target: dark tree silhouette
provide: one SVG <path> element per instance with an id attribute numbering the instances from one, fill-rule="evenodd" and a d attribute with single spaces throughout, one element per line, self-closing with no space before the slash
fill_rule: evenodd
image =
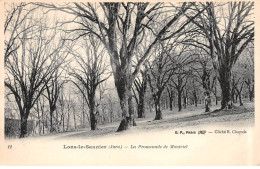
<path id="1" fill-rule="evenodd" d="M 31 109 L 35 104 L 40 96 L 46 88 L 46 82 L 50 80 L 56 69 L 64 63 L 65 55 L 60 54 L 61 58 L 58 59 L 54 57 L 57 53 L 63 53 L 62 48 L 65 42 L 63 39 L 57 42 L 53 41 L 54 37 L 59 38 L 61 37 L 57 34 L 56 30 L 49 30 L 47 26 L 43 24 L 45 23 L 43 18 L 40 22 L 37 21 L 37 27 L 35 26 L 33 28 L 27 29 L 23 33 L 22 37 L 19 38 L 21 45 L 21 50 L 16 50 L 7 58 L 5 66 L 6 72 L 5 85 L 11 92 L 14 96 L 20 112 L 21 124 L 21 132 L 20 137 L 25 137 L 27 133 L 27 120 Z M 36 26 L 36 22 L 31 24 Z M 30 27 L 30 23 L 29 25 L 24 25 Z M 30 32 L 34 32 L 33 34 Z"/>
<path id="2" fill-rule="evenodd" d="M 207 8 L 204 13 L 196 18 L 193 22 L 199 30 L 197 36 L 202 37 L 197 39 L 193 37 L 190 41 L 194 43 L 192 44 L 205 50 L 211 57 L 213 64 L 213 66 L 217 73 L 217 77 L 222 91 L 222 96 L 221 109 L 226 108 L 230 104 L 231 100 L 231 72 L 232 68 L 240 55 L 245 49 L 249 43 L 253 40 L 254 36 L 254 22 L 252 16 L 253 12 L 254 2 L 231 2 L 226 5 L 222 3 L 205 2 L 207 3 L 199 3 L 195 5 L 195 9 L 198 10 L 202 7 L 203 8 Z M 207 39 L 207 43 L 204 43 L 202 39 L 203 38 Z M 188 19 L 190 17 L 187 15 Z M 194 30 L 193 33 L 194 36 Z"/>
<path id="3" fill-rule="evenodd" d="M 169 99 L 169 103 L 170 111 L 174 110 L 173 109 L 173 102 L 175 98 L 175 91 L 172 87 L 168 86 L 167 87 L 167 91 Z"/>
<path id="4" fill-rule="evenodd" d="M 96 130 L 97 128 L 96 109 L 96 90 L 99 84 L 100 84 L 109 78 L 111 74 L 108 71 L 108 67 L 107 60 L 105 56 L 105 52 L 101 42 L 92 35 L 90 35 L 86 38 L 82 40 L 83 44 L 80 45 L 84 49 L 85 55 L 81 54 L 80 53 L 75 51 L 71 51 L 71 54 L 75 56 L 74 57 L 76 61 L 79 66 L 79 68 L 74 68 L 74 66 L 69 74 L 75 78 L 76 79 L 72 81 L 80 91 L 84 97 L 85 100 L 89 108 L 90 116 L 91 130 Z"/>
<path id="5" fill-rule="evenodd" d="M 19 38 L 26 32 L 28 34 L 32 33 L 32 32 L 28 30 L 36 25 L 29 22 L 31 22 L 31 13 L 33 13 L 39 7 L 30 5 L 27 3 L 5 3 L 5 7 L 6 11 L 5 12 L 6 16 L 4 26 L 4 31 L 5 39 L 4 44 L 5 42 L 5 47 L 4 54 L 5 62 L 7 61 L 8 57 L 14 53 L 21 47 L 22 43 Z M 27 26 L 24 26 L 25 22 L 30 23 Z"/>
<path id="6" fill-rule="evenodd" d="M 177 47 L 176 43 L 168 43 L 171 41 L 169 41 L 165 44 L 161 44 L 156 48 L 154 52 L 155 58 L 153 62 L 151 63 L 147 62 L 149 63 L 149 69 L 148 80 L 150 88 L 153 98 L 155 106 L 156 113 L 155 120 L 161 120 L 162 118 L 161 105 L 161 96 L 168 83 L 171 79 L 171 78 L 175 73 L 175 72 L 179 67 L 180 66 L 176 64 L 175 59 L 176 58 L 182 55 L 185 49 L 186 48 L 182 47 L 179 54 L 177 54 L 173 51 L 175 51 Z"/>
<path id="7" fill-rule="evenodd" d="M 130 126 L 134 124 L 133 115 L 133 108 L 131 88 L 136 76 L 139 72 L 141 67 L 148 57 L 155 44 L 166 39 L 169 39 L 175 36 L 179 33 L 197 16 L 204 10 L 200 11 L 192 17 L 188 19 L 183 18 L 185 11 L 186 13 L 193 3 L 181 3 L 180 7 L 171 6 L 173 13 L 160 16 L 164 10 L 162 7 L 166 4 L 162 3 L 151 4 L 149 3 L 106 3 L 95 4 L 91 3 L 72 3 L 61 6 L 57 6 L 54 4 L 38 4 L 47 8 L 60 10 L 76 16 L 76 18 L 80 18 L 80 21 L 74 20 L 71 22 L 79 24 L 82 28 L 70 30 L 73 32 L 81 32 L 80 37 L 90 33 L 99 38 L 105 46 L 110 56 L 110 62 L 115 80 L 115 84 L 118 94 L 122 111 L 122 120 L 118 129 L 118 131 L 125 130 Z M 154 35 L 141 58 L 137 62 L 136 66 L 133 68 L 132 60 L 137 45 L 142 42 L 143 36 L 145 36 L 146 32 L 150 32 Z M 158 26 L 157 19 L 162 16 L 162 21 Z M 171 29 L 169 28 L 175 24 L 175 29 Z M 159 30 L 154 27 L 157 23 Z M 168 35 L 163 38 L 162 37 L 166 34 Z"/>
<path id="8" fill-rule="evenodd" d="M 44 96 L 47 98 L 49 104 L 50 122 L 50 132 L 56 131 L 53 125 L 53 116 L 55 109 L 56 111 L 57 103 L 58 99 L 60 95 L 60 92 L 63 86 L 66 82 L 66 80 L 63 80 L 60 78 L 62 71 L 60 72 L 58 72 L 58 68 L 48 82 L 48 78 L 45 82 L 46 84 L 46 93 L 48 94 Z"/>
<path id="9" fill-rule="evenodd" d="M 140 71 L 141 75 L 141 77 L 137 77 L 134 82 L 135 89 L 133 89 L 134 96 L 137 104 L 137 110 L 138 118 L 145 118 L 145 97 L 147 86 L 147 69 L 145 69 Z M 136 93 L 135 91 L 136 89 Z"/>

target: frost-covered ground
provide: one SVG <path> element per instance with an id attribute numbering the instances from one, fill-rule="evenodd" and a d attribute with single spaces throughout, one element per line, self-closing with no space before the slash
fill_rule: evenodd
<path id="1" fill-rule="evenodd" d="M 122 132 L 116 132 L 120 122 L 116 122 L 98 127 L 98 130 L 92 132 L 89 128 L 81 129 L 76 131 L 72 131 L 64 133 L 54 133 L 42 136 L 29 137 L 32 139 L 70 139 L 81 139 L 89 138 L 114 137 L 127 135 L 137 133 L 147 133 L 151 132 L 152 134 L 163 131 L 184 128 L 191 128 L 195 129 L 198 128 L 202 128 L 207 129 L 207 127 L 250 127 L 254 126 L 254 103 L 247 103 L 242 107 L 237 106 L 234 110 L 213 111 L 219 108 L 219 106 L 211 106 L 211 113 L 205 113 L 202 105 L 197 106 L 199 107 L 190 106 L 178 113 L 177 108 L 172 111 L 167 110 L 163 112 L 163 119 L 154 121 L 155 112 L 146 112 L 146 118 L 136 120 L 138 126 L 133 127 L 129 130 Z"/>
<path id="2" fill-rule="evenodd" d="M 2 159 L 10 165 L 30 165 L 49 165 L 103 165 L 140 165 L 164 165 L 168 164 L 177 165 L 187 165 L 187 161 L 190 165 L 247 165 L 254 164 L 251 157 L 255 148 L 253 145 L 258 145 L 254 138 L 258 132 L 254 130 L 254 103 L 248 103 L 243 107 L 238 107 L 234 110 L 213 111 L 220 107 L 212 106 L 212 113 L 205 113 L 202 105 L 197 107 L 191 106 L 181 112 L 176 110 L 163 112 L 163 120 L 153 121 L 155 113 L 146 112 L 146 118 L 142 119 L 136 119 L 137 126 L 122 132 L 116 132 L 120 122 L 116 122 L 107 125 L 99 126 L 99 130 L 92 131 L 88 128 L 79 130 L 62 133 L 54 133 L 41 136 L 36 136 L 19 139 L 6 140 L 1 146 L 7 150 L 8 154 Z M 106 149 L 85 148 L 81 149 L 67 148 L 76 146 L 95 147 L 106 146 Z M 152 149 L 151 146 L 168 146 L 168 149 Z M 230 131 L 230 134 L 225 133 L 219 134 L 215 131 Z M 243 132 L 246 134 L 233 134 L 233 131 Z M 187 134 L 187 131 L 195 131 L 195 134 Z M 205 134 L 199 134 L 199 131 L 206 131 Z M 181 131 L 185 132 L 185 134 L 176 134 Z M 8 145 L 12 145 L 12 149 L 8 149 Z M 171 148 L 172 145 L 178 148 Z"/>

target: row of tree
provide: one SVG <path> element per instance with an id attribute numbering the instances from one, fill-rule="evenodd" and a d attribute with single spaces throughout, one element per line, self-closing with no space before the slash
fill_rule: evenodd
<path id="1" fill-rule="evenodd" d="M 177 94 L 179 111 L 187 104 L 188 98 L 191 98 L 196 106 L 201 91 L 207 95 L 213 93 L 216 98 L 221 91 L 221 109 L 228 108 L 238 97 L 242 106 L 242 92 L 244 84 L 248 86 L 249 98 L 253 99 L 254 87 L 254 45 L 253 41 L 254 35 L 253 2 L 240 2 L 218 3 L 209 2 L 203 3 L 186 2 L 180 3 L 106 3 L 66 3 L 62 4 L 46 3 L 34 3 L 6 4 L 5 37 L 5 68 L 6 72 L 5 85 L 9 90 L 7 94 L 13 95 L 19 109 L 21 121 L 21 138 L 26 135 L 27 120 L 32 109 L 34 109 L 42 96 L 48 100 L 49 106 L 51 131 L 54 131 L 53 124 L 53 117 L 57 107 L 57 102 L 63 97 L 61 91 L 65 83 L 73 83 L 82 96 L 89 110 L 89 118 L 92 130 L 97 129 L 97 106 L 103 103 L 102 93 L 98 94 L 100 102 L 97 101 L 97 88 L 113 74 L 114 84 L 117 92 L 122 113 L 118 131 L 125 130 L 131 126 L 136 125 L 134 118 L 135 107 L 134 99 L 137 105 L 138 117 L 144 117 L 145 103 L 148 88 L 156 113 L 155 120 L 162 120 L 161 101 L 162 94 L 167 92 L 171 109 L 176 90 Z"/>

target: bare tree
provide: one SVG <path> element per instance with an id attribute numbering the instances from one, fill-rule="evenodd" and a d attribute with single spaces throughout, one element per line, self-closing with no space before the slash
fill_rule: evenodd
<path id="1" fill-rule="evenodd" d="M 95 38 L 93 35 L 89 35 L 87 41 L 86 37 L 83 42 L 82 47 L 85 51 L 85 55 L 80 54 L 80 53 L 75 51 L 71 52 L 80 68 L 73 68 L 71 72 L 70 71 L 70 75 L 74 77 L 77 81 L 74 80 L 72 81 L 81 92 L 82 93 L 89 108 L 90 119 L 91 125 L 91 130 L 96 130 L 97 128 L 96 109 L 96 90 L 99 84 L 100 84 L 109 78 L 111 74 L 109 72 L 106 56 L 105 58 L 105 51 L 99 39 Z M 83 86 L 86 91 L 87 95 L 85 93 L 82 87 Z M 79 82 L 83 85 L 79 85 L 78 83 Z"/>
<path id="2" fill-rule="evenodd" d="M 231 95 L 232 93 L 232 98 L 236 103 L 239 98 L 239 102 L 240 106 L 243 106 L 243 90 L 246 85 L 249 89 L 248 91 L 249 95 L 249 100 L 252 101 L 252 99 L 254 92 L 254 62 L 253 49 L 254 49 L 250 44 L 245 51 L 241 54 L 243 56 L 239 58 L 237 62 L 233 67 L 232 72 L 231 85 L 232 83 L 232 90 Z"/>
<path id="3" fill-rule="evenodd" d="M 169 84 L 167 87 L 167 91 L 169 99 L 169 103 L 170 111 L 174 110 L 173 109 L 173 103 L 175 99 L 175 92 L 174 88 L 172 88 Z"/>
<path id="4" fill-rule="evenodd" d="M 197 86 L 199 86 L 194 79 L 193 77 L 192 82 L 192 89 L 193 87 L 192 94 L 193 102 L 195 106 L 196 108 L 198 104 L 198 99 L 199 87 Z"/>
<path id="5" fill-rule="evenodd" d="M 206 97 L 210 97 L 211 93 L 214 93 L 215 95 L 214 91 L 216 83 L 216 77 L 212 64 L 210 56 L 201 49 L 197 48 L 195 48 L 194 53 L 193 55 L 195 56 L 194 60 L 195 60 L 191 68 L 193 72 L 194 79 L 202 86 L 204 90 L 204 95 L 205 93 Z M 209 110 L 209 102 L 206 101 L 205 107 L 206 111 L 204 112 L 208 112 Z"/>
<path id="6" fill-rule="evenodd" d="M 134 82 L 135 89 L 133 89 L 134 96 L 137 104 L 137 110 L 138 118 L 144 118 L 145 116 L 145 97 L 147 86 L 147 69 L 145 69 L 140 71 L 141 73 L 141 77 L 136 77 L 135 81 Z"/>
<path id="7" fill-rule="evenodd" d="M 110 56 L 110 62 L 115 80 L 115 84 L 118 94 L 122 111 L 122 120 L 118 129 L 118 131 L 125 130 L 131 125 L 133 125 L 133 107 L 131 90 L 133 81 L 139 72 L 140 68 L 148 57 L 151 50 L 158 41 L 168 39 L 173 37 L 180 32 L 197 16 L 203 11 L 201 11 L 196 14 L 190 19 L 183 18 L 184 14 L 193 3 L 189 3 L 183 2 L 180 6 L 176 7 L 171 6 L 173 13 L 162 15 L 165 11 L 162 9 L 163 3 L 150 4 L 148 3 L 135 3 L 130 2 L 126 3 L 101 3 L 97 4 L 87 3 L 78 3 L 68 4 L 61 6 L 57 6 L 53 4 L 39 4 L 50 9 L 57 9 L 72 14 L 81 19 L 80 21 L 74 20 L 71 22 L 80 24 L 82 28 L 71 30 L 81 32 L 80 37 L 90 33 L 93 34 L 101 40 L 107 49 Z M 135 67 L 132 69 L 132 58 L 137 45 L 142 42 L 142 37 L 149 31 L 153 33 L 154 35 L 144 54 L 138 61 Z M 161 17 L 162 21 L 159 25 L 156 20 Z M 160 29 L 158 30 L 153 27 L 156 23 Z M 169 28 L 173 25 L 177 25 L 174 30 Z M 168 36 L 162 38 L 167 32 Z"/>
<path id="8" fill-rule="evenodd" d="M 237 102 L 237 98 L 236 100 L 234 100 L 234 96 L 235 92 L 236 92 L 236 98 L 239 97 L 239 100 L 240 106 L 243 106 L 242 93 L 242 92 L 244 85 L 245 82 L 244 79 L 243 75 L 242 77 L 240 73 L 239 75 L 237 71 L 236 73 L 233 72 L 231 80 L 232 80 L 232 91 L 231 93 L 233 96 L 232 95 L 233 102 Z"/>
<path id="9" fill-rule="evenodd" d="M 67 124 L 66 129 L 66 131 L 69 131 L 70 129 L 70 123 L 71 121 L 70 122 L 71 117 L 70 119 L 71 115 L 70 117 L 72 111 L 70 110 L 72 110 L 74 105 L 73 105 L 74 103 L 71 92 L 70 93 L 70 89 L 69 91 L 66 95 L 65 93 L 65 105 L 67 117 L 66 126 Z M 64 121 L 65 119 L 65 114 L 64 116 Z"/>
<path id="10" fill-rule="evenodd" d="M 184 68 L 179 68 L 176 72 L 176 77 L 173 78 L 173 80 L 171 80 L 171 83 L 168 83 L 177 90 L 177 94 L 178 106 L 178 111 L 181 111 L 182 109 L 182 103 L 181 98 L 182 100 L 182 94 L 184 90 L 185 85 L 186 86 L 188 79 L 188 77 L 190 73 L 183 69 Z"/>
<path id="11" fill-rule="evenodd" d="M 174 58 L 180 56 L 184 50 L 184 47 L 181 51 L 179 55 L 174 52 L 176 50 L 175 43 L 169 43 L 169 40 L 167 44 L 161 44 L 156 48 L 154 52 L 155 54 L 155 58 L 153 62 L 149 64 L 149 69 L 148 80 L 150 88 L 154 101 L 156 113 L 155 120 L 162 120 L 161 103 L 161 96 L 168 83 L 178 67 L 178 66 L 175 61 L 174 63 Z"/>
<path id="12" fill-rule="evenodd" d="M 64 89 L 64 86 L 62 86 L 60 90 L 60 94 L 58 98 L 59 107 L 60 113 L 60 117 L 59 126 L 62 125 L 62 131 L 65 132 L 65 111 L 66 101 Z M 57 116 L 56 118 L 58 121 L 58 113 L 55 115 Z"/>
<path id="13" fill-rule="evenodd" d="M 207 54 L 203 53 L 203 51 L 201 50 L 199 50 L 198 53 L 193 54 L 196 55 L 195 61 L 193 66 L 192 69 L 194 73 L 194 74 L 197 78 L 196 79 L 202 86 L 206 93 L 207 92 L 211 92 L 211 80 L 210 82 L 211 75 L 213 71 L 213 67 L 211 63 L 210 56 Z"/>
<path id="14" fill-rule="evenodd" d="M 55 130 L 53 124 L 53 114 L 56 109 L 57 105 L 58 98 L 60 95 L 60 91 L 62 87 L 66 82 L 66 80 L 62 80 L 60 77 L 60 76 L 62 72 L 58 72 L 58 68 L 49 81 L 45 81 L 47 95 L 44 96 L 48 99 L 49 104 L 50 116 L 50 132 L 53 132 Z"/>
<path id="15" fill-rule="evenodd" d="M 193 59 L 191 56 L 190 50 L 189 49 L 186 45 L 182 45 L 180 49 L 179 47 L 180 52 L 177 56 L 176 54 L 173 61 L 176 65 L 176 70 L 175 68 L 174 73 L 168 84 L 171 87 L 175 88 L 177 91 L 177 99 L 179 111 L 183 110 L 182 109 L 182 100 L 181 102 L 183 92 L 188 81 L 188 77 L 189 77 L 191 73 L 190 68 L 190 64 L 193 63 Z M 185 98 L 186 100 L 186 97 Z"/>
<path id="16" fill-rule="evenodd" d="M 4 26 L 5 44 L 5 48 L 4 52 L 5 62 L 7 61 L 8 57 L 14 53 L 20 48 L 22 44 L 20 40 L 20 38 L 26 31 L 28 35 L 32 31 L 27 31 L 34 26 L 36 25 L 32 24 L 28 24 L 28 26 L 24 26 L 25 21 L 26 22 L 31 22 L 29 21 L 31 18 L 31 14 L 34 10 L 38 8 L 37 6 L 33 6 L 28 3 L 5 3 L 5 21 Z"/>
<path id="17" fill-rule="evenodd" d="M 37 113 L 37 115 L 36 115 L 38 120 L 39 132 L 40 135 L 43 132 L 44 135 L 44 122 L 45 110 L 44 106 L 45 108 L 44 102 L 45 104 L 45 101 L 43 97 L 44 96 L 40 96 L 36 103 L 36 107 L 35 105 L 34 108 Z"/>
<path id="18" fill-rule="evenodd" d="M 22 46 L 19 50 L 14 51 L 6 60 L 5 68 L 6 72 L 5 85 L 13 94 L 17 104 L 19 108 L 21 121 L 21 132 L 20 137 L 24 137 L 27 133 L 27 120 L 31 109 L 34 105 L 46 87 L 45 81 L 49 81 L 49 80 L 55 71 L 62 63 L 63 58 L 55 59 L 54 58 L 55 55 L 60 52 L 65 41 L 63 40 L 59 40 L 58 43 L 53 41 L 56 36 L 57 32 L 49 30 L 46 26 L 43 18 L 36 18 L 28 24 L 23 24 L 24 28 L 30 27 L 30 25 L 35 25 L 37 22 L 37 27 L 30 28 L 23 32 L 22 36 L 19 39 Z"/>
<path id="19" fill-rule="evenodd" d="M 252 103 L 254 96 L 254 44 L 250 43 L 250 44 L 247 49 L 244 53 L 244 56 L 249 56 L 245 58 L 247 59 L 242 60 L 242 62 L 245 62 L 244 69 L 245 67 L 245 83 L 248 89 L 249 97 L 249 99 Z"/>
<path id="20" fill-rule="evenodd" d="M 230 104 L 231 100 L 231 72 L 232 68 L 240 55 L 245 49 L 249 43 L 253 40 L 254 36 L 254 23 L 252 15 L 253 14 L 254 2 L 237 2 L 219 3 L 208 2 L 204 3 L 199 3 L 195 5 L 195 9 L 199 10 L 200 7 L 204 8 L 206 7 L 207 9 L 204 13 L 196 18 L 193 22 L 198 28 L 197 34 L 195 37 L 194 35 L 196 31 L 193 31 L 191 38 L 192 45 L 199 47 L 203 49 L 210 55 L 213 62 L 214 69 L 217 71 L 217 77 L 219 81 L 221 88 L 222 92 L 222 96 L 221 109 L 226 108 Z M 205 38 L 207 43 L 206 43 L 201 39 Z M 202 37 L 202 38 L 196 38 L 196 36 Z M 190 17 L 187 15 L 188 19 Z"/>

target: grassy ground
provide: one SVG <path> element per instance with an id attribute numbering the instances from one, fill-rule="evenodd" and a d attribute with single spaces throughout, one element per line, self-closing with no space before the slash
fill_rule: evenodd
<path id="1" fill-rule="evenodd" d="M 245 103 L 243 107 L 236 105 L 234 109 L 228 110 L 218 110 L 220 105 L 211 107 L 211 112 L 207 113 L 204 112 L 204 105 L 202 104 L 197 107 L 193 106 L 189 106 L 185 109 L 180 112 L 177 111 L 177 107 L 172 110 L 174 111 L 166 110 L 163 111 L 163 119 L 154 121 L 155 112 L 146 112 L 146 118 L 136 119 L 137 125 L 139 126 L 133 127 L 129 130 L 122 132 L 116 132 L 120 122 L 116 122 L 101 126 L 98 127 L 98 130 L 92 132 L 89 128 L 81 129 L 76 131 L 72 131 L 64 133 L 54 133 L 42 136 L 36 136 L 30 138 L 37 139 L 47 138 L 56 139 L 65 139 L 72 138 L 70 139 L 89 138 L 98 138 L 103 137 L 118 136 L 136 133 L 159 132 L 163 130 L 173 130 L 177 128 L 188 128 L 205 127 L 224 126 L 229 127 L 233 126 L 238 127 L 244 126 L 245 127 L 250 127 L 254 126 L 254 103 Z"/>

